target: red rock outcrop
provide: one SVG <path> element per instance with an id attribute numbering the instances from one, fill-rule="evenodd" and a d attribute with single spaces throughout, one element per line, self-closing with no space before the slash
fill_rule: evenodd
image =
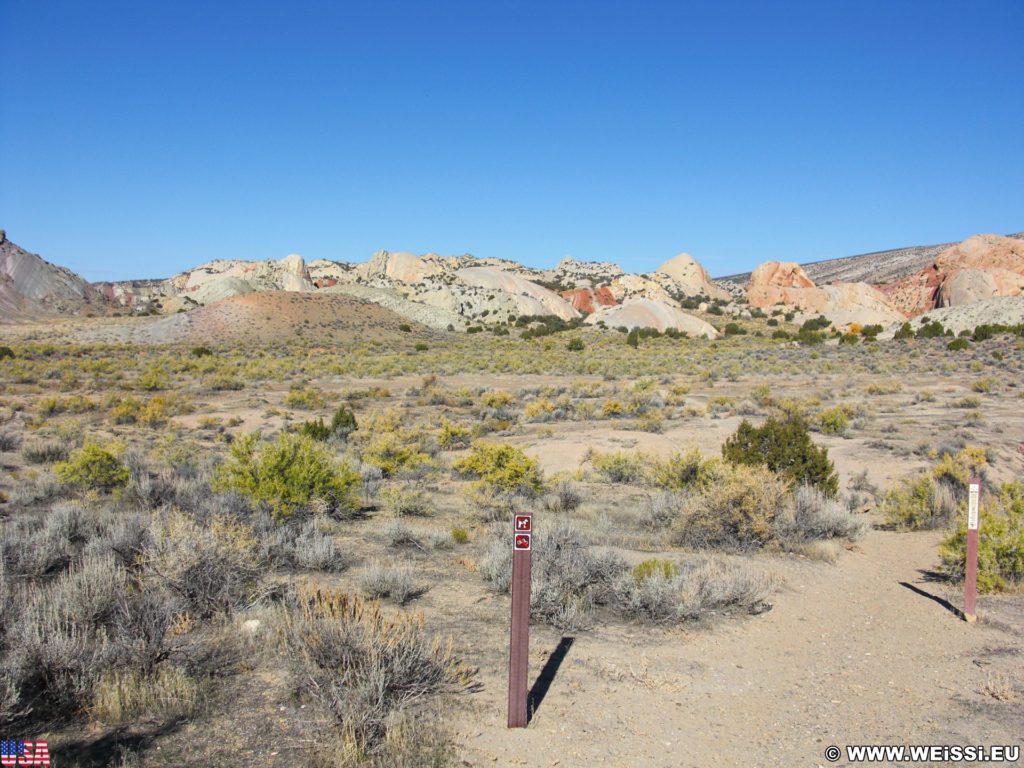
<path id="1" fill-rule="evenodd" d="M 614 306 L 618 303 L 610 289 L 606 286 L 600 286 L 596 288 L 578 288 L 561 292 L 561 296 L 573 306 L 577 311 L 589 313 L 593 313 L 598 306 L 603 307 Z"/>

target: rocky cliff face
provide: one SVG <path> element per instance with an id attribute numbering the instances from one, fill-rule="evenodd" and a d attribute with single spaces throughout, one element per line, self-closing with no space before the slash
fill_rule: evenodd
<path id="1" fill-rule="evenodd" d="M 38 315 L 77 313 L 89 308 L 102 309 L 102 296 L 83 279 L 68 269 L 48 263 L 36 254 L 29 253 L 8 239 L 4 230 L 0 230 L 0 321 Z"/>

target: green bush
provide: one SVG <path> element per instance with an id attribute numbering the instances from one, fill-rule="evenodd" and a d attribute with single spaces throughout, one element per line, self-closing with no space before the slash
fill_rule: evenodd
<path id="1" fill-rule="evenodd" d="M 960 351 L 969 349 L 970 343 L 964 338 L 957 338 L 947 344 L 947 349 L 953 351 Z"/>
<path id="2" fill-rule="evenodd" d="M 820 430 L 825 434 L 842 435 L 846 433 L 850 424 L 850 419 L 852 412 L 849 406 L 844 405 L 840 405 L 829 409 L 822 410 L 817 417 Z"/>
<path id="3" fill-rule="evenodd" d="M 980 511 L 979 520 L 978 587 L 980 592 L 990 592 L 1018 588 L 1024 583 L 1024 483 L 1005 483 L 994 498 L 985 500 Z M 952 578 L 962 579 L 965 573 L 966 551 L 966 523 L 962 518 L 957 528 L 944 540 L 939 549 L 943 571 Z"/>
<path id="4" fill-rule="evenodd" d="M 325 441 L 332 437 L 346 437 L 357 428 L 356 420 L 352 411 L 344 404 L 338 408 L 333 417 L 330 426 L 326 425 L 322 417 L 317 419 L 304 422 L 299 429 L 299 434 L 318 441 Z"/>
<path id="5" fill-rule="evenodd" d="M 955 497 L 948 485 L 941 483 L 929 472 L 922 472 L 912 477 L 902 480 L 899 484 L 887 491 L 880 506 L 880 511 L 889 523 L 902 530 L 915 530 L 941 527 L 952 521 L 959 507 Z"/>
<path id="6" fill-rule="evenodd" d="M 475 441 L 471 447 L 470 454 L 453 464 L 457 472 L 477 478 L 482 486 L 489 490 L 511 493 L 533 494 L 543 489 L 543 475 L 536 460 L 529 458 L 520 448 L 483 441 Z"/>
<path id="7" fill-rule="evenodd" d="M 895 340 L 905 340 L 914 338 L 914 333 L 911 325 L 909 321 L 903 323 L 901 327 L 895 332 L 894 337 Z"/>
<path id="8" fill-rule="evenodd" d="M 274 443 L 261 442 L 259 433 L 252 433 L 237 439 L 230 447 L 228 459 L 218 469 L 214 482 L 215 489 L 236 491 L 254 501 L 268 503 L 275 519 L 282 520 L 317 500 L 324 502 L 334 511 L 351 511 L 357 507 L 360 475 L 344 462 L 338 464 L 327 450 L 307 436 L 282 433 Z"/>
<path id="9" fill-rule="evenodd" d="M 627 335 L 626 343 L 634 349 L 638 348 L 640 335 L 637 328 L 633 328 Z"/>
<path id="10" fill-rule="evenodd" d="M 632 568 L 631 574 L 633 578 L 638 584 L 653 577 L 661 577 L 665 579 L 670 579 L 678 575 L 680 571 L 679 567 L 671 561 L 657 558 L 649 558 L 642 561 Z"/>
<path id="11" fill-rule="evenodd" d="M 595 470 L 609 482 L 614 483 L 634 483 L 643 479 L 648 458 L 645 454 L 622 451 L 604 453 L 599 451 L 592 451 L 590 455 L 590 461 Z"/>
<path id="12" fill-rule="evenodd" d="M 764 464 L 770 469 L 796 484 L 804 483 L 815 486 L 830 496 L 838 494 L 838 479 L 826 448 L 816 446 L 811 439 L 805 422 L 798 418 L 790 418 L 784 421 L 773 418 L 768 419 L 762 427 L 755 427 L 744 419 L 734 434 L 724 444 L 722 450 L 724 459 L 733 464 L 750 465 Z"/>
<path id="13" fill-rule="evenodd" d="M 65 484 L 87 490 L 94 490 L 108 493 L 127 484 L 130 478 L 130 471 L 120 460 L 118 451 L 105 448 L 94 442 L 87 440 L 83 447 L 73 452 L 68 460 L 56 463 L 54 469 L 58 480 Z"/>
<path id="14" fill-rule="evenodd" d="M 581 351 L 586 347 L 582 339 L 578 337 L 575 337 L 569 341 L 566 348 L 570 351 Z"/>
<path id="15" fill-rule="evenodd" d="M 11 347 L 4 345 L 0 346 L 0 359 L 11 358 L 17 357 Z"/>
<path id="16" fill-rule="evenodd" d="M 719 461 L 714 459 L 705 459 L 698 448 L 694 447 L 684 453 L 678 452 L 669 455 L 666 459 L 653 461 L 650 472 L 650 478 L 653 485 L 667 490 L 678 491 L 684 490 L 703 491 L 720 476 L 721 470 Z"/>

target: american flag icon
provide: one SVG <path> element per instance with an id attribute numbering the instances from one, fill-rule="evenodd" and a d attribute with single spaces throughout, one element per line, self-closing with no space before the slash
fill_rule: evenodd
<path id="1" fill-rule="evenodd" d="M 47 740 L 1 740 L 0 745 L 0 765 L 5 767 L 38 766 L 47 767 L 51 766 Z"/>

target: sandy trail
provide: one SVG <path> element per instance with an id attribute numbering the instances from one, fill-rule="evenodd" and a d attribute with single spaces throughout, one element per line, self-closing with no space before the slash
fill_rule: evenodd
<path id="1" fill-rule="evenodd" d="M 466 709 L 459 730 L 468 765 L 592 766 L 827 766 L 823 753 L 826 746 L 871 743 L 1020 744 L 1024 728 L 1024 705 L 1020 697 L 1022 643 L 1019 608 L 1010 602 L 993 602 L 979 624 L 968 626 L 937 601 L 901 585 L 905 582 L 940 598 L 940 587 L 923 579 L 922 571 L 935 566 L 938 533 L 900 534 L 875 529 L 834 567 L 793 560 L 770 561 L 787 580 L 770 613 L 706 630 L 652 632 L 637 628 L 579 633 L 527 731 L 508 731 L 504 726 L 505 679 L 499 674 L 484 678 L 485 688 Z M 999 702 L 983 693 L 987 675 L 1008 675 L 1019 686 L 1016 702 Z M 560 637 L 538 627 L 533 634 L 531 683 Z"/>

